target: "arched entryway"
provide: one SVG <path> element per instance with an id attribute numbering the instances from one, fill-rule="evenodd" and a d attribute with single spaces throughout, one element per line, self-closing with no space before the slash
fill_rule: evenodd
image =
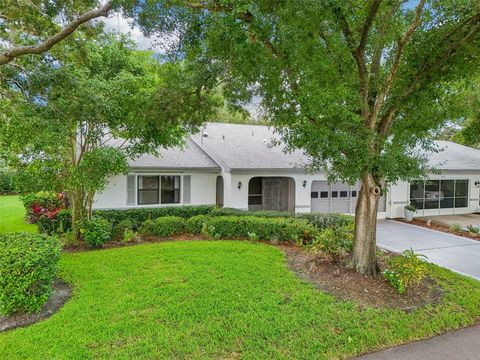
<path id="1" fill-rule="evenodd" d="M 216 179 L 216 206 L 219 207 L 223 207 L 224 205 L 224 182 L 223 177 L 219 175 Z"/>
<path id="2" fill-rule="evenodd" d="M 286 211 L 295 211 L 295 183 L 293 179 L 288 177 L 254 177 L 249 180 L 248 195 L 248 206 L 249 210 L 263 210 Z"/>

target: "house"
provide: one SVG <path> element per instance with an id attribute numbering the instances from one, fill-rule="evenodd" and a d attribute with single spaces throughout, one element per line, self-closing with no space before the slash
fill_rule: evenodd
<path id="1" fill-rule="evenodd" d="M 146 154 L 129 162 L 130 170 L 129 174 L 112 177 L 106 190 L 96 196 L 94 208 L 121 208 L 211 204 L 254 211 L 258 209 L 303 212 L 333 212 L 353 214 L 360 186 L 341 183 L 329 184 L 324 173 L 308 174 L 305 169 L 308 159 L 302 152 L 284 153 L 282 146 L 272 146 L 274 132 L 267 126 L 214 123 L 207 123 L 201 133 L 188 137 L 185 147 L 162 150 L 160 158 Z M 438 145 L 443 151 L 429 155 L 430 166 L 435 167 L 439 173 L 430 174 L 428 181 L 399 182 L 388 186 L 387 192 L 380 200 L 378 217 L 402 217 L 405 204 L 414 203 L 419 211 L 419 215 L 460 214 L 480 211 L 480 151 L 450 142 L 439 141 Z"/>

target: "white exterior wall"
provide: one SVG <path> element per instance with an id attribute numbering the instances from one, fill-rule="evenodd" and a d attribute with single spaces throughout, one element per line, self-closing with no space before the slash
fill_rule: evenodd
<path id="1" fill-rule="evenodd" d="M 307 213 L 311 211 L 311 185 L 314 180 L 327 181 L 325 174 L 311 174 L 280 172 L 217 173 L 199 172 L 153 172 L 133 172 L 129 174 L 146 175 L 191 175 L 191 205 L 214 205 L 216 200 L 216 176 L 221 175 L 224 180 L 224 206 L 246 210 L 248 209 L 248 188 L 250 179 L 254 177 L 288 177 L 293 179 L 295 184 L 295 211 L 299 213 Z M 163 204 L 127 206 L 127 175 L 121 175 L 112 177 L 106 189 L 95 197 L 94 209 L 173 206 L 184 205 L 183 198 L 183 184 L 180 191 L 181 195 L 180 204 Z M 429 179 L 436 180 L 469 179 L 469 208 L 463 208 L 432 210 L 420 210 L 416 216 L 431 216 L 445 214 L 456 214 L 480 212 L 480 188 L 475 186 L 475 182 L 480 181 L 480 174 L 445 173 L 437 175 L 431 175 Z M 386 199 L 386 211 L 378 214 L 379 218 L 390 217 L 388 218 L 404 217 L 404 206 L 409 203 L 410 191 L 410 186 L 408 182 L 399 182 L 393 185 L 389 186 Z M 238 189 L 239 181 L 243 185 Z M 303 181 L 308 181 L 304 188 Z"/>
<path id="2" fill-rule="evenodd" d="M 475 185 L 475 182 L 480 181 L 480 174 L 464 173 L 451 173 L 445 172 L 441 174 L 431 174 L 428 179 L 435 180 L 469 180 L 469 191 L 468 195 L 469 201 L 469 206 L 465 208 L 441 209 L 436 209 L 418 210 L 415 216 L 429 216 L 453 214 L 460 214 L 476 212 L 480 212 L 480 206 L 479 202 L 480 194 L 480 188 Z M 410 182 L 400 182 L 389 187 L 389 193 L 387 199 L 387 216 L 391 218 L 404 217 L 404 206 L 409 205 L 410 195 Z"/>
<path id="3" fill-rule="evenodd" d="M 298 173 L 278 172 L 250 172 L 248 173 L 237 173 L 225 174 L 228 176 L 224 176 L 225 184 L 225 207 L 231 207 L 246 210 L 248 210 L 248 189 L 250 179 L 254 177 L 284 177 L 293 178 L 295 185 L 295 211 L 299 213 L 307 213 L 311 211 L 311 182 L 317 180 L 326 180 L 326 176 L 322 174 L 314 174 L 316 175 Z M 231 189 L 229 194 L 227 196 L 227 178 L 229 188 Z M 303 187 L 303 183 L 306 179 L 307 183 L 305 187 Z M 238 189 L 239 182 L 243 185 Z"/>
<path id="4" fill-rule="evenodd" d="M 180 193 L 180 204 L 165 204 L 143 205 L 127 205 L 127 175 L 120 175 L 111 178 L 107 188 L 102 192 L 97 194 L 95 198 L 94 207 L 96 209 L 126 208 L 145 207 L 155 207 L 178 206 L 185 205 L 183 199 L 183 181 L 181 182 Z M 130 172 L 129 175 L 135 174 L 138 175 L 191 175 L 191 202 L 187 205 L 214 205 L 216 198 L 216 181 L 217 173 L 197 172 Z"/>

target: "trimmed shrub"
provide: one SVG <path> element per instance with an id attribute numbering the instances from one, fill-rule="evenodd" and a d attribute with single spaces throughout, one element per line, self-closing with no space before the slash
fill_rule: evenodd
<path id="1" fill-rule="evenodd" d="M 115 239 L 119 239 L 123 238 L 127 230 L 128 231 L 132 231 L 133 227 L 133 223 L 130 219 L 126 219 L 121 221 L 114 226 L 113 227 L 112 234 L 112 238 Z"/>
<path id="2" fill-rule="evenodd" d="M 80 232 L 83 239 L 89 247 L 102 247 L 105 243 L 111 239 L 112 226 L 108 220 L 101 218 L 97 217 L 90 220 L 84 220 L 80 225 Z"/>
<path id="3" fill-rule="evenodd" d="M 425 261 L 427 257 L 421 254 L 415 253 L 413 249 L 410 249 L 403 252 L 402 255 L 393 257 L 388 260 L 388 268 L 383 273 L 383 275 L 396 290 L 400 294 L 405 293 L 409 286 L 420 282 L 427 274 L 427 265 Z"/>
<path id="4" fill-rule="evenodd" d="M 203 229 L 203 234 L 217 238 L 247 238 L 249 233 L 255 233 L 260 240 L 268 240 L 291 241 L 299 243 L 309 242 L 317 233 L 316 227 L 311 224 L 306 220 L 293 218 L 266 218 L 251 216 L 219 216 L 217 217 L 212 217 L 204 222 Z"/>
<path id="5" fill-rule="evenodd" d="M 205 221 L 210 218 L 208 215 L 196 215 L 186 220 L 186 232 L 196 235 L 201 234 L 202 228 Z"/>
<path id="6" fill-rule="evenodd" d="M 143 234 L 149 236 L 167 237 L 168 236 L 185 233 L 186 220 L 184 218 L 175 216 L 164 216 L 166 217 L 161 217 L 154 220 L 146 220 L 142 225 L 139 231 Z"/>
<path id="7" fill-rule="evenodd" d="M 58 211 L 55 215 L 48 216 L 47 214 L 40 216 L 37 222 L 38 231 L 49 235 L 58 234 L 62 234 L 71 230 L 72 227 L 71 214 L 70 210 L 64 209 Z"/>
<path id="8" fill-rule="evenodd" d="M 13 233 L 11 234 L 0 234 L 0 313 L 7 315 L 8 314 L 26 312 L 35 312 L 39 311 L 52 292 L 52 284 L 57 272 L 57 265 L 60 255 L 60 244 L 57 239 L 45 235 L 24 233 Z"/>
<path id="9" fill-rule="evenodd" d="M 334 213 L 306 213 L 304 214 L 297 214 L 297 218 L 306 219 L 320 229 L 325 229 L 329 227 L 337 227 L 354 226 L 354 217 L 349 215 L 340 214 Z"/>
<path id="10" fill-rule="evenodd" d="M 210 213 L 215 206 L 203 205 L 201 206 L 176 206 L 153 208 L 117 209 L 119 210 L 95 210 L 94 213 L 95 216 L 104 218 L 111 222 L 114 226 L 123 220 L 128 220 L 132 221 L 133 227 L 134 229 L 138 229 L 142 224 L 144 222 L 149 219 L 156 219 L 160 217 L 171 216 L 180 217 L 186 219 L 198 215 L 205 215 Z"/>
<path id="11" fill-rule="evenodd" d="M 318 255 L 320 253 L 330 258 L 335 262 L 338 262 L 342 256 L 352 252 L 353 248 L 354 228 L 353 223 L 345 226 L 335 227 L 331 226 L 324 229 L 316 236 L 310 248 L 311 252 Z"/>

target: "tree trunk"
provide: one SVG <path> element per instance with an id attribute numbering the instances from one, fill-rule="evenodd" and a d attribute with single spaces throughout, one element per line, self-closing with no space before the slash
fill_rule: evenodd
<path id="1" fill-rule="evenodd" d="M 358 273 L 370 276 L 376 276 L 379 270 L 376 257 L 376 232 L 377 216 L 378 200 L 381 194 L 381 190 L 380 186 L 375 180 L 371 173 L 367 173 L 361 179 L 362 185 L 357 202 L 355 216 L 355 232 L 353 252 L 353 265 Z"/>
<path id="2" fill-rule="evenodd" d="M 86 214 L 84 204 L 83 197 L 75 192 L 72 192 L 68 194 L 70 202 L 71 212 L 72 228 L 72 232 L 76 238 L 80 238 L 79 229 L 79 222 L 85 218 Z"/>

